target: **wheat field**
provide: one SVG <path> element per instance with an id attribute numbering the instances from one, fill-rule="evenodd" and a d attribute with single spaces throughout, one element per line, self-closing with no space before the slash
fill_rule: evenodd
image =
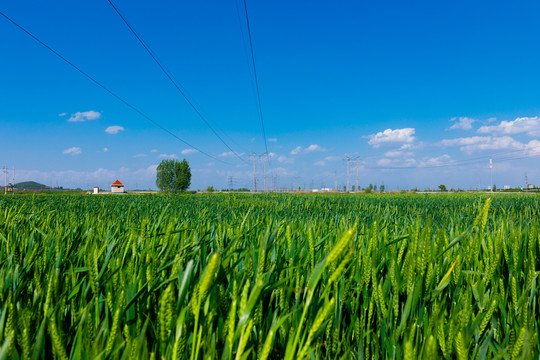
<path id="1" fill-rule="evenodd" d="M 540 195 L 510 195 L 330 194 L 214 194 L 206 195 L 53 196 L 49 195 L 0 197 L 0 358 L 21 359 L 248 359 L 531 359 L 540 356 L 537 312 L 540 305 L 538 293 Z"/>

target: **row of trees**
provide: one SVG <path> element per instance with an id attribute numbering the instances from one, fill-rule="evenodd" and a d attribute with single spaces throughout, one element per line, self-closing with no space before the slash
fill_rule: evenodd
<path id="1" fill-rule="evenodd" d="M 156 185 L 162 191 L 184 191 L 188 189 L 191 183 L 191 172 L 189 164 L 186 159 L 179 161 L 170 159 L 172 160 L 162 160 L 157 168 Z M 368 187 L 364 188 L 365 192 L 377 191 L 377 185 L 370 184 Z M 447 191 L 446 186 L 442 183 L 438 188 L 443 192 Z M 379 188 L 381 192 L 385 192 L 385 186 L 381 184 Z M 214 187 L 210 187 L 206 190 L 213 193 Z M 354 185 L 352 185 L 352 192 L 356 190 Z M 492 190 L 496 191 L 496 186 L 494 185 Z M 249 189 L 245 189 L 245 190 L 249 191 Z"/>

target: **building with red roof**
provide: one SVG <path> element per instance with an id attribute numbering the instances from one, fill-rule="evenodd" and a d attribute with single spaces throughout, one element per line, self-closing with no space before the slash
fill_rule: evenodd
<path id="1" fill-rule="evenodd" d="M 111 184 L 111 193 L 124 193 L 124 184 L 117 179 L 116 181 Z"/>

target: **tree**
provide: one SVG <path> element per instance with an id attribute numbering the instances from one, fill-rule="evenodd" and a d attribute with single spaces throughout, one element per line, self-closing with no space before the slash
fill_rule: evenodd
<path id="1" fill-rule="evenodd" d="M 176 160 L 162 160 L 157 169 L 156 180 L 156 184 L 161 191 L 184 191 L 190 186 L 191 180 L 191 173 L 189 165 L 186 159 L 185 159 L 180 162 Z"/>
<path id="2" fill-rule="evenodd" d="M 443 184 L 439 185 L 438 188 L 439 188 L 441 192 L 446 192 L 446 186 Z"/>
<path id="3" fill-rule="evenodd" d="M 384 192 L 385 190 L 385 186 L 383 183 L 379 188 L 380 192 Z"/>

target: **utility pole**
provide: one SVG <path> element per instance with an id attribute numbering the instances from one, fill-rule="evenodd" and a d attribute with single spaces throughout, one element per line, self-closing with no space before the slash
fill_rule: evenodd
<path id="1" fill-rule="evenodd" d="M 492 171 L 492 159 L 490 156 L 490 183 L 491 181 L 490 189 L 492 193 L 493 191 L 493 186 Z"/>
<path id="2" fill-rule="evenodd" d="M 337 172 L 335 169 L 334 174 L 334 189 L 337 190 L 338 190 L 337 179 Z"/>
<path id="3" fill-rule="evenodd" d="M 13 172 L 12 176 L 13 174 L 12 190 L 12 195 L 14 195 L 14 191 L 15 179 L 15 167 L 13 167 Z"/>
<path id="4" fill-rule="evenodd" d="M 347 156 L 347 181 L 346 192 L 349 191 L 349 164 L 350 158 L 351 157 Z"/>
<path id="5" fill-rule="evenodd" d="M 525 185 L 525 190 L 529 189 L 528 188 L 528 184 L 527 171 L 525 174 L 525 183 L 526 187 Z"/>
<path id="6" fill-rule="evenodd" d="M 356 192 L 360 191 L 359 190 L 359 159 L 357 156 L 356 161 Z"/>
<path id="7" fill-rule="evenodd" d="M 257 154 L 253 153 L 253 192 L 257 191 L 256 190 L 256 178 L 255 167 L 256 155 Z"/>
<path id="8" fill-rule="evenodd" d="M 7 175 L 8 173 L 7 166 L 4 166 L 5 180 L 5 185 L 4 189 L 5 191 L 5 195 L 7 195 Z"/>
<path id="9" fill-rule="evenodd" d="M 265 193 L 267 189 L 266 184 L 266 166 L 267 154 L 265 151 L 264 156 L 264 167 L 263 165 L 264 178 L 263 187 Z"/>

